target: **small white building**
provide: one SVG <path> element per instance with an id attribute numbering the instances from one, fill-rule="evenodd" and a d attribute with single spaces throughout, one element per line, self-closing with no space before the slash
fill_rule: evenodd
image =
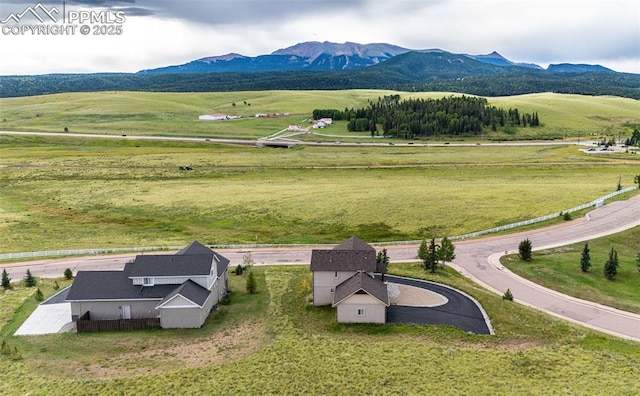
<path id="1" fill-rule="evenodd" d="M 210 121 L 219 120 L 227 120 L 232 118 L 230 115 L 226 114 L 207 114 L 205 115 L 201 115 L 199 116 L 199 120 L 206 120 Z"/>
<path id="2" fill-rule="evenodd" d="M 324 117 L 326 118 L 320 118 L 319 122 L 323 122 L 326 125 L 331 125 L 332 123 L 332 118 L 328 118 Z"/>

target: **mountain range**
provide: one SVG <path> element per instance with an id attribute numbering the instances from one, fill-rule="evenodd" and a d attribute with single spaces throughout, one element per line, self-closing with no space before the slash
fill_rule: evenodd
<path id="1" fill-rule="evenodd" d="M 14 97 L 69 92 L 114 91 L 197 92 L 224 91 L 380 89 L 403 91 L 432 91 L 457 92 L 483 96 L 503 96 L 542 92 L 549 92 L 591 95 L 610 95 L 640 99 L 640 74 L 620 73 L 598 65 L 566 64 L 551 65 L 545 69 L 537 65 L 510 61 L 496 52 L 484 55 L 457 54 L 438 49 L 412 50 L 384 43 L 363 45 L 355 43 L 306 42 L 275 51 L 268 55 L 249 57 L 234 53 L 198 59 L 184 64 L 126 73 L 54 74 L 31 76 L 0 76 L 0 97 Z"/>
<path id="2" fill-rule="evenodd" d="M 300 43 L 287 48 L 279 49 L 270 54 L 250 57 L 234 53 L 197 59 L 181 65 L 175 65 L 139 71 L 143 74 L 173 73 L 234 72 L 298 71 L 322 71 L 351 70 L 379 64 L 396 56 L 412 52 L 444 54 L 456 55 L 440 49 L 413 50 L 386 43 L 361 44 L 351 42 L 339 43 L 314 41 Z M 461 60 L 472 59 L 482 63 L 497 66 L 512 66 L 540 70 L 544 69 L 537 64 L 512 62 L 495 51 L 485 55 L 477 55 L 459 54 Z M 599 65 L 578 65 L 564 64 L 549 66 L 557 71 L 570 72 L 605 71 L 611 71 Z"/>

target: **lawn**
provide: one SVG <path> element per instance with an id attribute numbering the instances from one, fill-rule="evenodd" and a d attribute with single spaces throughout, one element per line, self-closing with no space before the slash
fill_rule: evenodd
<path id="1" fill-rule="evenodd" d="M 99 394 L 199 394 L 213 392 L 220 394 L 422 394 L 428 392 L 442 393 L 503 395 L 512 394 L 633 394 L 640 371 L 640 350 L 638 344 L 620 340 L 556 319 L 520 305 L 505 301 L 450 270 L 442 270 L 428 279 L 453 285 L 472 295 L 484 305 L 496 332 L 496 336 L 475 336 L 447 326 L 391 325 L 337 325 L 331 308 L 314 308 L 309 305 L 310 273 L 307 266 L 254 267 L 259 283 L 259 294 L 247 295 L 244 291 L 245 276 L 231 276 L 232 304 L 223 306 L 208 318 L 201 330 L 166 330 L 14 337 L 2 329 L 2 338 L 22 355 L 19 361 L 0 354 L 0 394 L 62 395 Z M 390 265 L 390 273 L 426 277 L 417 263 Z M 25 303 L 15 301 L 8 312 L 33 309 L 34 304 L 29 297 Z"/>
<path id="2" fill-rule="evenodd" d="M 69 132 L 84 133 L 202 137 L 254 139 L 270 135 L 293 125 L 309 126 L 307 119 L 316 108 L 358 108 L 384 95 L 399 94 L 404 98 L 439 98 L 452 93 L 412 93 L 377 90 L 343 90 L 339 91 L 278 91 L 183 93 L 119 92 L 80 93 L 67 93 L 29 97 L 0 99 L 0 130 L 63 132 L 65 127 Z M 523 129 L 515 134 L 485 132 L 486 139 L 533 139 L 594 138 L 601 135 L 628 137 L 632 130 L 631 124 L 640 124 L 640 105 L 637 100 L 612 97 L 598 97 L 544 93 L 509 97 L 488 98 L 491 105 L 506 108 L 517 108 L 522 112 L 538 112 L 542 123 L 541 127 Z M 200 114 L 221 113 L 244 117 L 238 120 L 206 122 L 197 120 Z M 344 122 L 323 130 L 328 134 L 349 135 Z M 290 113 L 289 117 L 266 119 L 255 119 L 256 113 Z M 352 135 L 361 140 L 368 138 L 368 134 L 357 133 Z M 333 140 L 320 136 L 313 136 L 313 140 Z"/>
<path id="3" fill-rule="evenodd" d="M 0 231 L 7 237 L 0 240 L 0 252 L 64 249 L 180 245 L 196 239 L 208 244 L 265 243 L 333 243 L 356 233 L 368 241 L 416 240 L 432 236 L 458 235 L 561 211 L 592 200 L 616 189 L 619 178 L 624 186 L 632 185 L 640 160 L 637 155 L 625 154 L 615 158 L 587 156 L 574 147 L 552 146 L 512 147 L 304 147 L 293 149 L 268 149 L 171 142 L 122 142 L 105 140 L 1 136 L 0 149 Z M 193 167 L 191 171 L 179 170 L 186 165 Z"/>
<path id="4" fill-rule="evenodd" d="M 523 262 L 516 256 L 506 256 L 502 258 L 501 262 L 514 272 L 534 282 L 572 296 L 640 314 L 640 295 L 638 287 L 640 286 L 640 274 L 636 263 L 637 255 L 640 251 L 640 228 L 636 228 L 617 234 L 589 241 L 591 269 L 586 273 L 582 272 L 580 268 L 581 256 L 585 243 L 579 243 L 549 250 L 534 252 L 534 259 L 529 262 Z M 618 252 L 619 264 L 618 273 L 614 280 L 610 281 L 605 278 L 603 270 L 611 247 Z"/>

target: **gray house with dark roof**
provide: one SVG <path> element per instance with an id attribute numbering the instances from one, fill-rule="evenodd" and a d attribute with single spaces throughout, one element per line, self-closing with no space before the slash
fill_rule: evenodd
<path id="1" fill-rule="evenodd" d="M 212 308 L 228 292 L 228 279 L 227 270 L 229 260 L 196 241 L 174 255 L 138 255 L 133 262 L 127 263 L 122 271 L 79 271 L 70 289 L 66 300 L 71 303 L 72 319 L 77 320 L 88 311 L 92 320 L 130 319 L 141 318 L 160 318 L 161 328 L 192 328 L 202 326 Z"/>
<path id="2" fill-rule="evenodd" d="M 313 302 L 315 306 L 330 305 L 337 308 L 337 318 L 339 322 L 385 323 L 386 319 L 386 308 L 390 305 L 386 285 L 381 281 L 374 278 L 374 273 L 385 273 L 385 268 L 377 263 L 375 249 L 355 236 L 353 236 L 332 249 L 312 251 L 310 268 L 313 273 Z"/>

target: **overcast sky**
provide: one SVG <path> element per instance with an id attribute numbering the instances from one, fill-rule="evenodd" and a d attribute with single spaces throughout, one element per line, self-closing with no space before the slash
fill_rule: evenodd
<path id="1" fill-rule="evenodd" d="M 18 22 L 10 17 L 38 4 L 21 0 L 0 0 L 0 21 L 9 18 L 0 31 L 0 75 L 89 72 L 134 72 L 138 70 L 185 63 L 195 59 L 232 52 L 250 56 L 265 54 L 306 41 L 318 41 L 370 43 L 384 42 L 412 49 L 438 48 L 455 53 L 484 54 L 496 51 L 512 61 L 536 63 L 544 67 L 552 63 L 580 63 L 599 64 L 618 71 L 640 73 L 640 0 L 310 0 L 105 0 L 65 1 L 40 1 L 59 20 L 55 24 L 40 11 L 43 23 L 27 12 Z M 61 25 L 65 8 L 64 22 L 70 25 L 87 25 L 91 30 L 86 36 L 77 31 L 68 35 L 34 34 L 31 30 L 20 31 L 24 26 Z M 112 27 L 102 27 L 95 20 L 82 23 L 68 21 L 69 12 L 102 12 L 109 17 Z M 116 25 L 120 25 L 121 34 L 97 36 L 93 33 L 117 33 Z M 126 20 L 117 23 L 116 12 Z"/>

